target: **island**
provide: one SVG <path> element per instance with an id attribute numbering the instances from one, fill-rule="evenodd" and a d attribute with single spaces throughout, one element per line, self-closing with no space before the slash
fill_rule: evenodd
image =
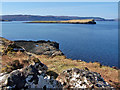
<path id="1" fill-rule="evenodd" d="M 82 19 L 80 20 L 70 20 L 56 21 L 36 21 L 24 22 L 27 23 L 56 23 L 69 24 L 96 24 L 95 20 L 93 19 Z"/>

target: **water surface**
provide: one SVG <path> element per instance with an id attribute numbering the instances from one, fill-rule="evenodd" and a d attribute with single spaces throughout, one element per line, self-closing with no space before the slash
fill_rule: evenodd
<path id="1" fill-rule="evenodd" d="M 10 40 L 51 40 L 60 43 L 60 48 L 63 52 L 68 58 L 76 59 L 80 59 L 88 62 L 93 61 L 91 62 L 98 61 L 105 65 L 114 66 L 118 66 L 118 25 L 116 21 L 98 21 L 96 25 L 84 24 L 45 24 L 39 23 L 41 24 L 35 23 L 31 23 L 13 22 L 2 22 L 2 36 Z"/>

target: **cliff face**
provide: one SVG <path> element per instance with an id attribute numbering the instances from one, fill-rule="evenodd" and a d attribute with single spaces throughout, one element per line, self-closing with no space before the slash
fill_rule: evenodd
<path id="1" fill-rule="evenodd" d="M 104 66 L 99 63 L 87 63 L 83 61 L 79 60 L 75 60 L 67 59 L 59 49 L 59 44 L 55 42 L 47 41 L 11 41 L 4 38 L 0 38 L 0 47 L 1 51 L 0 52 L 2 56 L 0 64 L 1 65 L 0 76 L 0 87 L 3 88 L 18 88 L 22 89 L 31 88 L 44 88 L 42 89 L 51 88 L 106 88 L 110 88 L 115 87 L 113 88 L 118 88 L 120 87 L 120 83 L 118 80 L 118 73 L 119 69 L 112 68 L 105 66 Z M 58 54 L 53 54 L 56 52 L 61 52 Z M 48 55 L 44 53 L 49 52 Z"/>

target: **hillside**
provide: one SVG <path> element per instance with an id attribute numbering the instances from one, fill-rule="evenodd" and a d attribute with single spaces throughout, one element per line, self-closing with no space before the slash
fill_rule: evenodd
<path id="1" fill-rule="evenodd" d="M 108 19 L 110 20 L 99 17 L 85 17 L 71 16 L 46 16 L 32 15 L 4 15 L 0 17 L 2 17 L 2 19 L 6 20 L 19 21 L 54 21 L 67 20 L 71 20 L 84 19 L 93 19 L 97 21 L 114 21 L 114 19 Z"/>

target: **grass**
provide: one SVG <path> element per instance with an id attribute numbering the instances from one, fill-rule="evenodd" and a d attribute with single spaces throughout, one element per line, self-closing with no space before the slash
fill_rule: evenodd
<path id="1" fill-rule="evenodd" d="M 74 68 L 85 69 L 86 67 L 90 70 L 89 71 L 100 73 L 100 74 L 104 79 L 106 81 L 113 86 L 116 87 L 114 83 L 115 82 L 120 83 L 118 79 L 118 73 L 120 70 L 117 70 L 107 66 L 104 66 L 97 62 L 91 63 L 90 61 L 89 63 L 82 61 L 73 60 L 65 58 L 65 56 L 57 56 L 53 58 L 49 58 L 43 55 L 41 56 L 37 56 L 40 60 L 40 61 L 46 65 L 47 65 L 48 69 L 48 71 L 53 71 L 58 74 L 59 74 L 65 70 L 72 68 Z"/>

